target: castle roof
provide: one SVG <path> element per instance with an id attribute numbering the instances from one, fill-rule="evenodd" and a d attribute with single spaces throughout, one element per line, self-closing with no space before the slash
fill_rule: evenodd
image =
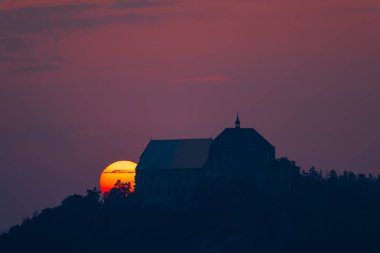
<path id="1" fill-rule="evenodd" d="M 195 169 L 202 168 L 205 164 L 208 158 L 209 150 L 212 139 L 176 139 L 174 140 L 151 140 L 146 148 L 140 157 L 140 160 L 137 166 L 136 170 L 144 170 L 167 169 Z"/>
<path id="2" fill-rule="evenodd" d="M 214 144 L 218 145 L 229 146 L 235 146 L 266 147 L 272 147 L 274 146 L 270 143 L 253 128 L 227 128 L 214 139 Z"/>

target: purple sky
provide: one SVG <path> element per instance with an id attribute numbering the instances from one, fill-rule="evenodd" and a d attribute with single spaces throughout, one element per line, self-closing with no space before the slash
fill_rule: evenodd
<path id="1" fill-rule="evenodd" d="M 146 0 L 48 1 L 0 0 L 0 200 L 0 229 L 19 222 L 37 210 L 55 205 L 71 193 L 84 193 L 86 189 L 97 185 L 100 172 L 111 162 L 119 160 L 137 160 L 149 139 L 172 138 L 214 137 L 226 127 L 232 127 L 235 115 L 239 111 L 243 127 L 254 127 L 276 147 L 278 156 L 286 156 L 306 168 L 314 165 L 318 168 L 380 173 L 379 147 L 380 135 L 380 2 L 376 0 L 331 0 L 327 1 L 281 0 L 187 0 Z"/>

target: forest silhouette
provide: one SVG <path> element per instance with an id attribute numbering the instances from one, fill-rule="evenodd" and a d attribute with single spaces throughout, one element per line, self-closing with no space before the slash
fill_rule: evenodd
<path id="1" fill-rule="evenodd" d="M 0 237 L 0 252 L 152 252 L 216 252 L 220 253 L 247 252 L 380 252 L 380 245 L 377 241 L 380 227 L 380 176 L 376 177 L 346 171 L 340 174 L 333 170 L 324 175 L 314 167 L 306 171 L 300 169 L 294 162 L 280 157 L 268 170 L 267 181 L 265 187 L 255 185 L 247 178 L 231 180 L 222 177 L 202 180 L 194 191 L 193 206 L 187 209 L 170 209 L 153 205 L 146 205 L 139 194 L 131 191 L 129 184 L 118 181 L 110 192 L 103 196 L 96 188 L 88 190 L 85 196 L 75 194 L 64 199 L 59 206 L 45 209 L 24 220 L 21 225 L 14 226 L 8 232 Z"/>

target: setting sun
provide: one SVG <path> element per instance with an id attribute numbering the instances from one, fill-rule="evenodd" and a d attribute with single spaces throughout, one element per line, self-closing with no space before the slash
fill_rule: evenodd
<path id="1" fill-rule="evenodd" d="M 119 161 L 113 163 L 107 167 L 105 168 L 100 177 L 100 183 L 99 181 L 101 191 L 104 193 L 110 191 L 114 186 L 114 185 L 118 179 L 119 180 L 126 183 L 129 182 L 131 183 L 131 191 L 133 191 L 135 186 L 135 169 L 137 165 L 136 163 L 129 161 Z"/>

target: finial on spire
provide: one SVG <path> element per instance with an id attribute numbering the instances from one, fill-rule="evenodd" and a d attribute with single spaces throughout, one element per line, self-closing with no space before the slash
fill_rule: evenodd
<path id="1" fill-rule="evenodd" d="M 240 122 L 239 115 L 237 112 L 237 115 L 235 123 L 235 128 L 239 129 L 240 127 Z"/>

